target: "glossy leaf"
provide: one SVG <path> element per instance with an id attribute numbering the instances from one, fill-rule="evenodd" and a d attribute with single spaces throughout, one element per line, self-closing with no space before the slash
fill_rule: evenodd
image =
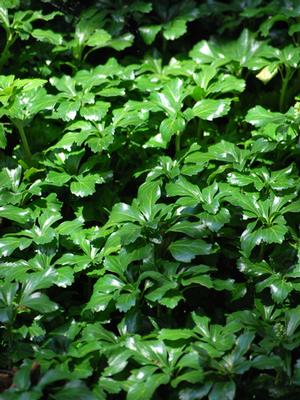
<path id="1" fill-rule="evenodd" d="M 187 239 L 183 239 L 171 243 L 169 249 L 173 257 L 178 261 L 186 263 L 190 262 L 194 258 L 199 255 L 203 255 L 210 254 L 212 250 L 212 245 L 200 239 L 194 240 Z"/>

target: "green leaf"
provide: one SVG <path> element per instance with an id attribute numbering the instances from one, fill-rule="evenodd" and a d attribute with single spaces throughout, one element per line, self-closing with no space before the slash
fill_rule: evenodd
<path id="1" fill-rule="evenodd" d="M 30 388 L 30 374 L 32 366 L 32 363 L 24 361 L 21 367 L 16 373 L 14 377 L 14 384 L 19 390 L 26 391 Z"/>
<path id="2" fill-rule="evenodd" d="M 186 279 L 182 279 L 182 282 L 181 282 L 183 286 L 187 286 L 195 284 L 209 288 L 212 288 L 213 286 L 213 281 L 210 276 L 206 275 L 197 275 Z"/>
<path id="3" fill-rule="evenodd" d="M 300 32 L 300 23 L 294 23 L 296 24 L 291 24 L 289 28 L 288 33 L 290 36 L 294 35 L 296 33 Z"/>
<path id="4" fill-rule="evenodd" d="M 251 363 L 253 368 L 256 368 L 260 370 L 276 369 L 280 369 L 282 366 L 282 360 L 279 356 L 275 355 L 268 355 L 270 356 L 262 355 L 258 355 L 253 359 Z"/>
<path id="5" fill-rule="evenodd" d="M 134 36 L 130 33 L 126 33 L 114 39 L 111 39 L 108 43 L 109 47 L 111 47 L 118 51 L 121 51 L 128 47 L 129 47 L 133 44 L 134 38 Z"/>
<path id="6" fill-rule="evenodd" d="M 90 310 L 96 312 L 100 312 L 105 310 L 112 299 L 113 295 L 109 293 L 108 294 L 99 292 L 97 293 L 93 293 L 93 294 L 90 300 L 87 304 L 85 308 L 85 310 Z"/>
<path id="7" fill-rule="evenodd" d="M 56 262 L 57 265 L 69 265 L 73 267 L 75 273 L 83 270 L 89 267 L 92 262 L 92 258 L 87 255 L 78 255 L 70 253 L 64 253 L 62 257 L 59 258 Z"/>
<path id="8" fill-rule="evenodd" d="M 205 120 L 211 121 L 217 118 L 221 117 L 225 115 L 229 112 L 231 100 L 229 99 L 222 99 L 218 100 L 208 99 L 203 99 L 196 103 L 193 108 L 193 112 L 194 116 L 198 117 Z"/>
<path id="9" fill-rule="evenodd" d="M 184 221 L 180 221 L 172 225 L 168 230 L 168 231 L 173 232 L 181 232 L 185 234 L 190 237 L 197 238 L 201 237 L 205 234 L 206 230 L 206 227 L 201 224 L 203 223 L 195 222 Z M 183 202 L 180 201 L 181 205 Z"/>
<path id="10" fill-rule="evenodd" d="M 212 389 L 208 397 L 209 399 L 210 400 L 223 400 L 221 399 L 228 400 L 233 400 L 235 396 L 236 386 L 234 382 L 235 381 L 229 381 L 227 382 L 219 382 L 214 384 Z"/>
<path id="11" fill-rule="evenodd" d="M 118 231 L 118 235 L 120 235 L 121 239 L 121 243 L 124 245 L 135 242 L 141 235 L 141 227 L 132 223 L 125 223 Z"/>
<path id="12" fill-rule="evenodd" d="M 276 14 L 278 15 L 271 16 L 261 24 L 259 29 L 262 34 L 263 37 L 267 37 L 269 34 L 270 28 L 271 30 L 273 26 L 276 22 L 281 21 L 287 22 L 288 21 L 288 17 L 286 15 L 280 14 Z"/>
<path id="13" fill-rule="evenodd" d="M 171 139 L 171 138 L 174 134 L 178 134 L 182 132 L 185 128 L 186 124 L 184 119 L 181 117 L 170 117 L 163 120 L 160 125 L 160 132 L 164 141 L 168 144 Z"/>
<path id="14" fill-rule="evenodd" d="M 237 362 L 238 363 L 240 358 L 248 351 L 253 340 L 255 336 L 256 335 L 252 332 L 247 332 L 239 336 L 236 342 L 236 346 L 233 353 L 234 355 L 235 362 Z"/>
<path id="15" fill-rule="evenodd" d="M 178 304 L 180 301 L 184 300 L 184 298 L 180 293 L 178 290 L 173 290 L 175 291 L 169 290 L 159 301 L 159 303 L 167 307 L 168 308 L 174 309 Z"/>
<path id="16" fill-rule="evenodd" d="M 44 184 L 54 185 L 52 186 L 60 187 L 64 186 L 71 178 L 72 177 L 68 174 L 64 172 L 58 172 L 51 170 L 47 175 Z"/>
<path id="17" fill-rule="evenodd" d="M 212 382 L 206 382 L 205 384 L 200 387 L 200 388 L 195 385 L 194 384 L 192 388 L 182 389 L 180 392 L 179 396 L 180 400 L 200 400 L 206 397 L 209 392 L 212 386 Z"/>
<path id="18" fill-rule="evenodd" d="M 106 31 L 102 29 L 96 29 L 93 34 L 89 36 L 87 42 L 85 43 L 89 46 L 99 48 L 104 47 L 110 41 L 111 37 L 111 35 Z"/>
<path id="19" fill-rule="evenodd" d="M 256 286 L 256 290 L 259 292 L 268 287 L 270 288 L 272 297 L 276 303 L 281 303 L 288 297 L 289 293 L 293 290 L 293 286 L 291 282 L 287 282 L 285 278 L 281 276 L 276 276 L 278 275 L 274 274 L 269 277 L 263 281 L 260 281 Z"/>
<path id="20" fill-rule="evenodd" d="M 162 340 L 174 340 L 189 339 L 195 336 L 192 330 L 184 329 L 162 329 L 159 333 L 159 338 Z"/>
<path id="21" fill-rule="evenodd" d="M 193 239 L 195 240 L 187 239 L 183 239 L 170 243 L 169 250 L 174 258 L 178 261 L 188 263 L 198 255 L 204 255 L 211 254 L 212 250 L 212 245 L 200 239 Z"/>
<path id="22" fill-rule="evenodd" d="M 75 400 L 92 400 L 96 397 L 93 394 L 84 383 L 78 380 L 71 380 L 73 381 L 69 382 L 61 389 L 55 394 L 57 400 L 67 400 L 71 398 Z"/>
<path id="23" fill-rule="evenodd" d="M 139 187 L 138 194 L 139 207 L 140 211 L 144 214 L 145 219 L 149 221 L 153 219 L 155 213 L 154 206 L 157 201 L 160 197 L 161 193 L 160 186 L 160 182 L 158 181 L 155 181 L 151 182 L 146 182 Z"/>
<path id="24" fill-rule="evenodd" d="M 199 64 L 208 64 L 213 65 L 215 64 L 220 65 L 225 64 L 229 61 L 224 55 L 223 51 L 216 43 L 209 41 L 203 40 L 195 45 L 191 51 L 189 52 L 189 56 L 193 59 Z"/>
<path id="25" fill-rule="evenodd" d="M 192 206 L 197 205 L 203 201 L 203 198 L 199 187 L 191 183 L 182 176 L 180 176 L 175 183 L 168 183 L 166 187 L 167 192 L 168 196 L 179 196 L 181 197 L 178 203 L 187 206 Z"/>
<path id="26" fill-rule="evenodd" d="M 66 101 L 61 101 L 54 115 L 55 118 L 60 118 L 64 121 L 69 121 L 74 120 L 80 108 L 80 100 L 70 101 L 64 100 Z"/>
<path id="27" fill-rule="evenodd" d="M 186 372 L 180 375 L 179 376 L 172 380 L 171 385 L 176 388 L 181 382 L 188 382 L 194 384 L 201 382 L 202 382 L 203 378 L 203 372 L 200 367 L 198 370 Z"/>
<path id="28" fill-rule="evenodd" d="M 103 374 L 105 375 L 103 376 L 111 376 L 116 374 L 124 370 L 128 363 L 128 360 L 131 356 L 131 352 L 128 350 L 124 350 L 120 353 L 119 351 L 112 352 L 114 353 L 108 358 L 108 365 L 105 369 Z"/>
<path id="29" fill-rule="evenodd" d="M 13 237 L 2 237 L 4 238 L 0 238 L 0 256 L 2 257 L 6 257 L 10 256 L 18 247 L 21 250 L 23 250 L 30 246 L 32 240 L 27 238 Z"/>
<path id="30" fill-rule="evenodd" d="M 137 400 L 135 399 L 151 400 L 156 389 L 161 385 L 167 384 L 169 380 L 168 376 L 162 373 L 156 373 L 152 375 L 145 374 L 145 379 L 141 381 L 136 380 L 133 384 L 130 385 L 127 394 L 127 400 Z"/>
<path id="31" fill-rule="evenodd" d="M 93 289 L 93 293 L 90 300 L 84 309 L 95 311 L 95 312 L 104 311 L 108 305 L 110 301 L 114 298 L 115 292 L 119 293 L 119 290 L 125 285 L 120 279 L 115 276 L 111 274 L 108 274 L 103 277 L 99 278 L 95 284 Z M 131 307 L 130 302 L 132 300 L 125 297 L 123 298 L 124 304 L 122 304 L 122 298 L 117 305 L 122 309 L 122 305 L 126 310 L 126 307 Z"/>
<path id="32" fill-rule="evenodd" d="M 110 214 L 110 218 L 109 223 L 112 224 L 116 224 L 124 222 L 135 222 L 142 221 L 142 219 L 140 213 L 134 208 L 124 203 L 119 203 L 115 205 L 114 206 Z"/>
<path id="33" fill-rule="evenodd" d="M 56 231 L 61 235 L 72 235 L 77 232 L 78 232 L 82 229 L 83 221 L 79 219 L 81 218 L 77 218 L 71 221 L 66 221 L 62 222 L 59 226 L 56 227 Z"/>
<path id="34" fill-rule="evenodd" d="M 144 42 L 148 45 L 152 44 L 156 37 L 158 33 L 161 29 L 161 25 L 148 25 L 139 28 L 139 31 Z"/>
<path id="35" fill-rule="evenodd" d="M 232 75 L 224 74 L 219 77 L 218 81 L 210 85 L 208 89 L 208 93 L 221 93 L 236 92 L 240 92 L 244 91 L 246 84 L 246 82 L 242 79 L 236 78 L 236 77 Z M 211 68 L 210 66 L 206 68 Z"/>
<path id="36" fill-rule="evenodd" d="M 96 103 L 92 105 L 86 106 L 80 109 L 80 115 L 84 118 L 89 121 L 99 121 L 103 119 L 107 113 L 110 106 L 110 103 L 102 101 L 97 101 Z"/>
<path id="37" fill-rule="evenodd" d="M 63 75 L 61 78 L 53 77 L 49 80 L 51 84 L 52 85 L 59 91 L 64 93 L 66 97 L 73 98 L 76 96 L 75 80 L 71 78 L 71 77 L 67 75 Z"/>
<path id="38" fill-rule="evenodd" d="M 146 295 L 146 298 L 151 301 L 159 301 L 162 299 L 163 299 L 167 292 L 171 290 L 171 289 L 175 289 L 177 285 L 175 282 L 162 282 L 162 284 L 157 287 L 155 286 L 148 291 Z"/>
<path id="39" fill-rule="evenodd" d="M 24 209 L 16 207 L 12 205 L 8 205 L 0 207 L 0 216 L 19 223 L 21 224 L 25 224 L 26 222 L 30 222 L 31 217 L 30 212 L 28 209 Z"/>
<path id="40" fill-rule="evenodd" d="M 116 307 L 119 311 L 124 312 L 126 312 L 132 308 L 136 303 L 138 299 L 138 293 L 121 293 L 117 298 L 116 303 Z"/>
<path id="41" fill-rule="evenodd" d="M 156 105 L 160 107 L 169 116 L 175 117 L 180 112 L 182 105 L 183 100 L 187 94 L 183 87 L 184 83 L 182 79 L 176 78 L 167 83 L 164 90 L 162 92 L 158 93 L 155 92 L 151 94 L 151 101 Z"/>
<path id="42" fill-rule="evenodd" d="M 295 332 L 298 327 L 299 327 L 300 323 L 300 315 L 299 310 L 300 312 L 300 306 L 297 307 L 289 310 L 288 310 L 285 315 L 286 319 L 286 332 L 287 336 L 292 336 Z"/>
<path id="43" fill-rule="evenodd" d="M 56 285 L 60 287 L 66 288 L 67 286 L 71 286 L 74 282 L 74 272 L 72 268 L 67 266 L 66 267 L 62 267 L 56 270 L 57 274 L 56 275 Z"/>
<path id="44" fill-rule="evenodd" d="M 173 40 L 177 39 L 183 35 L 186 31 L 187 29 L 185 20 L 178 18 L 177 18 L 163 25 L 163 36 L 168 40 Z"/>
<path id="45" fill-rule="evenodd" d="M 61 45 L 63 41 L 63 38 L 61 34 L 57 33 L 54 32 L 50 30 L 34 29 L 31 33 L 31 35 L 39 41 L 49 43 L 55 45 Z"/>
<path id="46" fill-rule="evenodd" d="M 20 306 L 28 307 L 29 308 L 39 312 L 40 313 L 50 313 L 58 309 L 58 305 L 52 301 L 50 300 L 48 296 L 40 292 L 35 292 L 33 293 L 27 294 L 23 294 L 21 299 L 19 303 Z"/>
<path id="47" fill-rule="evenodd" d="M 270 112 L 272 111 L 266 109 L 261 106 L 255 106 L 255 107 L 249 110 L 246 116 L 245 121 L 257 127 L 262 127 L 269 123 L 274 123 L 279 124 L 284 123 L 286 119 L 285 115 L 277 112 Z"/>
<path id="48" fill-rule="evenodd" d="M 210 337 L 209 324 L 210 319 L 208 317 L 204 316 L 200 316 L 198 315 L 194 312 L 192 312 L 192 318 L 196 326 L 196 331 L 198 331 L 201 335 L 205 337 Z"/>
<path id="49" fill-rule="evenodd" d="M 23 91 L 15 97 L 14 101 L 8 111 L 8 115 L 13 119 L 24 121 L 28 121 L 32 119 L 35 115 L 41 111 L 51 110 L 55 107 L 56 100 L 55 96 L 48 95 L 45 89 L 40 86 L 46 82 L 38 79 L 34 82 L 36 80 L 32 80 L 32 82 L 27 84 L 23 87 Z"/>
<path id="50" fill-rule="evenodd" d="M 262 242 L 270 244 L 275 243 L 282 243 L 287 232 L 288 228 L 284 225 L 275 224 L 269 227 L 263 227 L 256 229 L 254 228 L 254 224 L 248 224 L 247 229 L 242 233 L 241 238 L 241 247 L 245 254 L 250 255 L 251 251 L 256 245 L 260 245 Z"/>
<path id="51" fill-rule="evenodd" d="M 71 183 L 70 188 L 71 192 L 75 195 L 79 197 L 86 197 L 93 194 L 96 190 L 95 185 L 98 184 L 103 183 L 104 181 L 103 177 L 100 175 L 94 175 L 90 174 L 85 176 L 81 175 L 80 175 L 76 177 L 76 182 L 74 181 Z"/>

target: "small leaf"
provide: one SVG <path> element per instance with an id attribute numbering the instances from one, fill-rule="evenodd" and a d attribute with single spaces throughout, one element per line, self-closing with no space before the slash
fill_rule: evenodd
<path id="1" fill-rule="evenodd" d="M 162 340 L 176 340 L 189 339 L 195 336 L 192 330 L 184 329 L 162 329 L 159 333 L 159 338 Z"/>
<path id="2" fill-rule="evenodd" d="M 109 33 L 102 29 L 96 29 L 93 34 L 89 35 L 88 39 L 86 43 L 87 45 L 92 47 L 99 48 L 104 47 L 108 43 L 111 38 L 111 36 Z"/>
<path id="3" fill-rule="evenodd" d="M 115 205 L 114 206 L 110 214 L 110 218 L 109 220 L 110 224 L 116 224 L 124 222 L 133 222 L 142 221 L 142 218 L 139 212 L 134 208 L 124 203 L 119 203 Z"/>
<path id="4" fill-rule="evenodd" d="M 118 296 L 116 300 L 116 307 L 119 311 L 124 312 L 126 312 L 132 308 L 136 303 L 138 299 L 138 293 L 133 293 L 135 292 L 131 293 L 123 293 Z"/>
<path id="5" fill-rule="evenodd" d="M 167 192 L 168 196 L 182 196 L 178 202 L 183 205 L 188 206 L 193 206 L 197 205 L 203 201 L 203 198 L 200 190 L 198 186 L 191 183 L 186 179 L 182 176 L 180 176 L 175 183 L 168 183 L 166 187 Z"/>
<path id="6" fill-rule="evenodd" d="M 18 247 L 21 250 L 23 250 L 30 246 L 30 245 L 32 241 L 31 239 L 16 237 L 2 237 L 4 238 L 0 238 L 0 256 L 2 257 L 6 257 L 10 256 Z"/>
<path id="7" fill-rule="evenodd" d="M 142 38 L 147 45 L 148 45 L 152 44 L 156 37 L 158 33 L 161 29 L 161 25 L 146 25 L 148 26 L 140 27 L 139 29 L 140 35 L 141 33 Z"/>
<path id="8" fill-rule="evenodd" d="M 258 355 L 253 359 L 251 363 L 253 368 L 256 368 L 260 370 L 276 369 L 280 369 L 282 366 L 282 360 L 279 356 L 275 355 L 271 355 L 267 356 L 263 355 Z"/>
<path id="9" fill-rule="evenodd" d="M 233 380 L 228 382 L 219 382 L 214 384 L 212 389 L 208 397 L 209 399 L 210 400 L 233 400 L 235 396 L 236 386 Z"/>
<path id="10" fill-rule="evenodd" d="M 105 182 L 104 181 L 103 177 L 100 175 L 94 175 L 90 174 L 85 176 L 81 175 L 77 176 L 76 179 L 77 181 L 72 182 L 70 186 L 70 189 L 73 194 L 79 197 L 86 197 L 93 194 L 95 191 L 95 185 L 101 183 Z"/>
<path id="11" fill-rule="evenodd" d="M 50 300 L 48 296 L 42 293 L 38 292 L 33 292 L 35 293 L 28 294 L 24 294 L 21 299 L 19 305 L 27 307 L 39 312 L 40 313 L 49 313 L 54 311 L 58 309 L 58 305 L 52 301 Z"/>
<path id="12" fill-rule="evenodd" d="M 7 205 L 0 207 L 0 216 L 19 223 L 21 224 L 25 224 L 25 223 L 30 221 L 31 217 L 30 212 L 28 209 L 24 209 L 16 207 L 12 205 Z"/>
<path id="13" fill-rule="evenodd" d="M 183 239 L 171 243 L 169 249 L 172 255 L 176 260 L 181 262 L 188 263 L 198 255 L 204 255 L 211 254 L 212 249 L 212 245 L 200 239 L 193 239 L 195 240 L 187 239 Z"/>
<path id="14" fill-rule="evenodd" d="M 300 323 L 300 306 L 297 307 L 289 310 L 288 310 L 285 315 L 286 317 L 286 332 L 287 336 L 292 336 L 295 332 L 298 327 L 299 327 Z"/>
<path id="15" fill-rule="evenodd" d="M 222 99 L 218 100 L 208 99 L 203 99 L 196 103 L 193 108 L 193 112 L 194 116 L 198 117 L 205 120 L 211 121 L 217 118 L 221 117 L 225 115 L 229 112 L 231 100 L 229 99 Z"/>
<path id="16" fill-rule="evenodd" d="M 187 31 L 186 22 L 184 19 L 177 18 L 173 20 L 164 25 L 163 26 L 163 36 L 168 40 L 174 40 L 180 37 Z"/>
<path id="17" fill-rule="evenodd" d="M 181 133 L 185 128 L 186 124 L 184 119 L 181 117 L 170 117 L 163 120 L 160 125 L 160 132 L 164 141 L 168 144 L 170 140 L 173 135 Z"/>
<path id="18" fill-rule="evenodd" d="M 176 388 L 181 382 L 188 382 L 194 384 L 202 382 L 204 374 L 203 375 L 203 371 L 200 366 L 197 370 L 191 371 L 186 372 L 178 376 L 174 379 L 172 380 L 171 385 Z M 199 398 L 200 397 L 196 398 L 199 399 Z"/>
<path id="19" fill-rule="evenodd" d="M 285 115 L 277 112 L 270 112 L 272 111 L 266 109 L 261 106 L 255 106 L 255 107 L 249 110 L 246 116 L 245 121 L 257 127 L 261 127 L 264 126 L 269 123 L 275 123 L 277 124 L 284 123 L 286 118 Z"/>
<path id="20" fill-rule="evenodd" d="M 160 182 L 158 181 L 155 181 L 151 182 L 146 182 L 140 186 L 140 187 L 138 191 L 139 209 L 143 214 L 146 220 L 150 221 L 153 217 L 155 212 L 153 208 L 155 204 L 160 197 L 161 193 L 160 186 Z"/>
<path id="21" fill-rule="evenodd" d="M 49 43 L 55 45 L 61 45 L 63 41 L 63 38 L 61 34 L 57 33 L 54 32 L 50 30 L 34 29 L 31 33 L 31 35 L 39 41 Z"/>

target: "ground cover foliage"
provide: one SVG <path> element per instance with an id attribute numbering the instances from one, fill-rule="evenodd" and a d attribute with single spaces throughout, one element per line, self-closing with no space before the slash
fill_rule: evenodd
<path id="1" fill-rule="evenodd" d="M 300 7 L 298 1 L 139 1 L 101 0 L 85 2 L 74 1 L 3 0 L 0 5 L 1 42 L 0 69 L 0 219 L 1 223 L 0 252 L 0 398 L 4 400 L 55 399 L 143 400 L 296 399 L 300 392 L 300 284 L 299 217 L 300 29 Z"/>

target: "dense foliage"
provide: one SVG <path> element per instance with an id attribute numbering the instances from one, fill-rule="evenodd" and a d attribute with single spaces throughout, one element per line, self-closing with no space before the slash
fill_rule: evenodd
<path id="1" fill-rule="evenodd" d="M 98 0 L 94 1 L 2 0 L 0 4 L 0 104 L 0 348 L 0 398 L 4 400 L 54 399 L 59 400 L 149 400 L 298 399 L 300 394 L 300 262 L 299 201 L 300 47 L 300 6 L 298 0 L 172 1 Z"/>

